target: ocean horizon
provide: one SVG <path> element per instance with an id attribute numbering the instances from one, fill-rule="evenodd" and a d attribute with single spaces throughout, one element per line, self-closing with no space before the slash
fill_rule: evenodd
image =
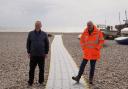
<path id="1" fill-rule="evenodd" d="M 65 28 L 61 27 L 63 28 L 60 27 L 58 28 L 43 28 L 40 30 L 47 32 L 58 32 L 71 33 L 80 33 L 84 31 L 84 29 L 76 27 L 77 28 L 69 27 Z M 29 32 L 33 30 L 34 30 L 34 28 L 22 27 L 0 27 L 0 32 Z"/>
<path id="2" fill-rule="evenodd" d="M 55 27 L 57 28 L 51 27 L 47 27 L 49 28 L 42 28 L 41 30 L 46 32 L 50 32 L 53 33 L 51 32 L 56 33 L 82 33 L 83 32 L 85 28 L 75 27 Z M 29 32 L 35 29 L 31 27 L 0 27 L 0 32 Z M 122 31 L 123 33 L 127 32 L 128 34 L 128 28 L 124 28 Z"/>

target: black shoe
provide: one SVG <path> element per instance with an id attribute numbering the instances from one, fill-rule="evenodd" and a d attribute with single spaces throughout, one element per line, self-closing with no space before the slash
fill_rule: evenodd
<path id="1" fill-rule="evenodd" d="M 42 83 L 37 83 L 37 85 L 38 87 L 45 86 L 44 82 L 40 82 Z"/>
<path id="2" fill-rule="evenodd" d="M 28 83 L 28 87 L 31 87 L 33 84 L 32 83 Z"/>
<path id="3" fill-rule="evenodd" d="M 93 82 L 92 81 L 88 81 L 90 82 L 88 83 L 93 85 Z"/>
<path id="4" fill-rule="evenodd" d="M 28 81 L 28 86 L 32 86 L 33 84 L 33 83 Z"/>
<path id="5" fill-rule="evenodd" d="M 43 84 L 45 82 L 43 81 L 38 81 L 39 84 Z"/>
<path id="6" fill-rule="evenodd" d="M 45 82 L 41 82 L 39 84 L 41 85 Z"/>
<path id="7" fill-rule="evenodd" d="M 89 80 L 89 84 L 93 84 L 93 79 L 91 77 Z"/>
<path id="8" fill-rule="evenodd" d="M 73 75 L 72 79 L 76 81 L 78 84 L 80 79 L 78 76 L 74 77 Z"/>

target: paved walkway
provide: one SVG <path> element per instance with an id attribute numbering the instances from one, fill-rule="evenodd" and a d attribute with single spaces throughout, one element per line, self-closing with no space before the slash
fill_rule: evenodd
<path id="1" fill-rule="evenodd" d="M 46 89 L 90 89 L 87 87 L 87 83 L 84 80 L 82 77 L 79 84 L 72 80 L 72 76 L 77 75 L 78 71 L 78 69 L 74 61 L 73 60 L 73 59 L 68 52 L 64 46 L 63 43 L 61 35 L 55 35 L 55 37 L 51 46 L 51 58 L 50 67 L 48 81 L 46 87 Z"/>

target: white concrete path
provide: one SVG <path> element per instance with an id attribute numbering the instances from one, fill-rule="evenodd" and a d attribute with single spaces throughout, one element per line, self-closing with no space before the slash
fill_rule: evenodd
<path id="1" fill-rule="evenodd" d="M 51 46 L 51 59 L 50 66 L 49 75 L 46 87 L 46 89 L 89 89 L 87 84 L 84 80 L 82 77 L 79 84 L 72 80 L 72 76 L 76 76 L 78 72 L 78 69 L 74 61 L 73 60 L 73 59 L 68 52 L 64 46 L 63 43 L 61 35 L 55 35 L 55 37 Z"/>

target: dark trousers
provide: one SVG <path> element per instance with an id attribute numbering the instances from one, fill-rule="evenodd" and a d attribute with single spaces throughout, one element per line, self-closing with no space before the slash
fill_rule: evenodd
<path id="1" fill-rule="evenodd" d="M 96 60 L 90 60 L 90 70 L 89 79 L 92 80 L 94 75 L 95 68 Z M 80 79 L 84 71 L 86 65 L 88 61 L 89 60 L 83 59 L 82 63 L 81 63 L 78 75 L 78 76 Z"/>
<path id="2" fill-rule="evenodd" d="M 29 79 L 28 83 L 31 84 L 33 84 L 34 78 L 35 69 L 38 63 L 39 69 L 39 81 L 37 82 L 42 83 L 44 82 L 44 74 L 45 60 L 45 56 L 31 56 L 30 58 L 30 62 L 29 67 L 30 65 L 29 75 Z"/>

